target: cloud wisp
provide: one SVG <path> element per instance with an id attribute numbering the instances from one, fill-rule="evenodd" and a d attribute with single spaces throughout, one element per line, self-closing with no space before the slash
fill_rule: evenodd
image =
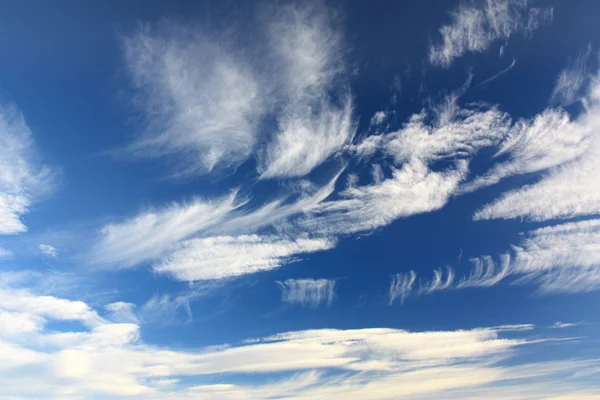
<path id="1" fill-rule="evenodd" d="M 22 215 L 26 214 L 34 201 L 39 197 L 48 193 L 51 189 L 51 172 L 49 168 L 39 162 L 35 151 L 32 133 L 20 111 L 14 106 L 0 105 L 0 235 L 16 234 L 26 232 L 27 228 L 21 219 Z"/>
<path id="2" fill-rule="evenodd" d="M 438 29 L 441 36 L 441 43 L 432 43 L 429 50 L 429 59 L 432 64 L 447 67 L 457 58 L 468 52 L 475 52 L 480 53 L 486 51 L 492 43 L 498 40 L 508 41 L 510 37 L 518 33 L 528 36 L 541 26 L 553 19 L 553 8 L 540 8 L 530 7 L 528 0 L 487 0 L 481 3 L 461 3 L 457 9 L 451 13 L 452 22 Z"/>
<path id="3" fill-rule="evenodd" d="M 308 279 L 289 279 L 282 282 L 278 281 L 276 282 L 280 288 L 282 293 L 282 302 L 288 303 L 294 305 L 299 305 L 307 307 L 316 308 L 322 305 L 331 306 L 335 298 L 335 292 L 337 283 L 335 280 L 323 279 Z"/>

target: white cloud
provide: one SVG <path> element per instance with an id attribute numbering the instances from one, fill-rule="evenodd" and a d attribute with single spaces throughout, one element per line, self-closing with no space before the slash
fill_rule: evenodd
<path id="1" fill-rule="evenodd" d="M 3 287 L 0 291 L 12 299 L 11 304 L 1 300 L 0 313 L 5 323 L 0 328 L 0 384 L 2 395 L 25 398 L 98 396 L 116 398 L 127 396 L 146 399 L 161 398 L 259 398 L 274 397 L 297 398 L 363 398 L 375 395 L 379 398 L 434 396 L 444 393 L 463 394 L 483 387 L 523 385 L 533 391 L 532 381 L 551 379 L 557 375 L 570 376 L 575 371 L 584 373 L 598 368 L 598 360 L 590 360 L 506 365 L 503 361 L 518 353 L 521 346 L 536 346 L 542 339 L 529 340 L 525 335 L 533 326 L 505 326 L 467 330 L 415 332 L 386 328 L 356 329 L 324 329 L 289 332 L 228 345 L 192 350 L 172 350 L 144 343 L 138 324 L 99 319 L 88 304 L 55 298 L 71 318 L 85 322 L 85 330 L 59 331 L 48 329 L 48 322 L 67 317 L 64 313 L 48 312 L 47 308 L 31 307 L 32 303 L 49 305 L 47 296 L 39 296 L 26 290 Z M 267 378 L 263 384 L 250 384 L 239 381 L 239 373 Z M 560 394 L 591 389 L 584 384 L 573 386 L 565 393 L 563 385 L 578 383 L 564 378 Z M 114 303 L 106 307 L 112 313 L 133 309 L 130 303 Z M 199 384 L 192 377 L 209 377 L 211 383 Z M 89 325 L 88 314 L 94 315 L 95 323 Z M 280 377 L 272 380 L 272 373 Z"/>
<path id="2" fill-rule="evenodd" d="M 329 249 L 335 246 L 335 242 L 325 238 L 304 238 L 286 239 L 279 237 L 252 235 L 243 235 L 241 236 L 225 236 L 191 239 L 180 243 L 174 252 L 162 259 L 162 261 L 152 267 L 155 271 L 172 275 L 176 280 L 189 281 L 220 279 L 232 277 L 274 269 L 279 267 L 296 255 Z"/>
<path id="3" fill-rule="evenodd" d="M 401 169 L 392 169 L 392 177 L 366 186 L 351 186 L 339 193 L 340 199 L 323 202 L 313 210 L 312 215 L 302 219 L 298 223 L 302 228 L 312 232 L 320 232 L 330 234 L 344 234 L 370 230 L 387 225 L 398 218 L 431 211 L 442 208 L 463 179 L 467 169 L 467 164 L 461 161 L 457 162 L 456 168 L 443 172 L 432 172 L 421 160 L 406 163 Z"/>
<path id="4" fill-rule="evenodd" d="M 370 156 L 374 151 L 381 149 L 398 163 L 402 163 L 416 159 L 429 163 L 445 159 L 451 159 L 460 158 L 467 159 L 483 148 L 497 145 L 507 134 L 510 128 L 511 121 L 509 116 L 495 108 L 485 110 L 480 108 L 463 109 L 458 106 L 456 95 L 450 95 L 442 105 L 433 108 L 434 120 L 430 122 L 431 118 L 430 113 L 423 111 L 412 116 L 402 129 L 385 135 L 373 136 L 368 137 L 354 148 L 360 157 Z"/>
<path id="5" fill-rule="evenodd" d="M 50 172 L 48 168 L 42 165 L 37 161 L 31 132 L 19 110 L 13 106 L 0 106 L 0 234 L 13 234 L 25 232 L 27 229 L 21 219 L 22 215 L 27 213 L 35 198 L 46 193 L 50 190 Z"/>
<path id="6" fill-rule="evenodd" d="M 174 203 L 169 207 L 159 210 L 146 212 L 117 224 L 109 224 L 101 229 L 99 241 L 93 248 L 89 257 L 94 263 L 105 264 L 112 264 L 116 267 L 121 268 L 134 266 L 142 262 L 159 258 L 175 244 L 203 230 L 222 222 L 226 215 L 241 205 L 235 201 L 236 193 L 211 201 L 205 201 L 197 199 L 187 204 Z"/>
<path id="7" fill-rule="evenodd" d="M 46 256 L 52 258 L 56 258 L 58 254 L 57 250 L 54 246 L 46 244 L 40 244 L 39 246 L 39 250 Z"/>
<path id="8" fill-rule="evenodd" d="M 485 52 L 493 42 L 500 39 L 507 40 L 516 33 L 521 33 L 527 36 L 553 18 L 553 8 L 542 9 L 529 7 L 528 0 L 486 0 L 482 5 L 471 3 L 461 3 L 457 9 L 451 13 L 452 23 L 440 27 L 439 32 L 442 38 L 441 43 L 431 45 L 429 51 L 430 63 L 447 67 L 457 58 L 468 52 Z"/>
<path id="9" fill-rule="evenodd" d="M 126 302 L 117 302 L 111 303 L 105 306 L 105 309 L 110 312 L 109 319 L 117 323 L 130 323 L 139 324 L 139 319 L 135 312 L 135 304 Z"/>
<path id="10" fill-rule="evenodd" d="M 557 322 L 551 326 L 549 327 L 555 329 L 560 329 L 573 327 L 581 325 L 581 323 L 569 323 L 561 322 Z"/>
<path id="11" fill-rule="evenodd" d="M 587 51 L 578 55 L 576 59 L 570 61 L 568 66 L 562 71 L 557 79 L 551 98 L 552 104 L 564 105 L 568 105 L 573 103 L 580 99 L 583 95 L 582 91 L 588 82 L 592 77 L 589 70 L 590 65 L 591 46 L 588 46 Z"/>
<path id="12" fill-rule="evenodd" d="M 393 275 L 390 282 L 389 295 L 389 305 L 393 304 L 399 298 L 402 304 L 407 297 L 414 296 L 428 295 L 435 292 L 464 289 L 478 287 L 490 287 L 497 284 L 509 276 L 511 273 L 510 257 L 508 255 L 501 257 L 501 265 L 497 266 L 493 259 L 488 256 L 477 258 L 471 260 L 474 265 L 469 275 L 465 275 L 458 280 L 456 278 L 456 274 L 453 268 L 449 266 L 446 269 L 446 275 L 442 269 L 434 270 L 432 279 L 421 279 L 417 280 L 417 276 L 416 272 L 412 270 L 407 273 L 398 273 Z"/>
<path id="13" fill-rule="evenodd" d="M 282 301 L 287 303 L 294 304 L 316 308 L 323 304 L 329 306 L 331 305 L 335 297 L 336 281 L 325 279 L 289 279 L 282 282 L 278 281 L 276 282 L 279 286 L 282 292 Z"/>
<path id="14" fill-rule="evenodd" d="M 416 273 L 412 270 L 407 273 L 398 273 L 393 275 L 390 283 L 389 294 L 389 305 L 393 304 L 396 299 L 400 298 L 401 304 L 412 293 L 413 289 L 416 279 Z"/>
<path id="15" fill-rule="evenodd" d="M 558 109 L 548 109 L 531 120 L 521 120 L 513 125 L 494 157 L 496 159 L 507 156 L 508 160 L 498 162 L 487 173 L 464 186 L 463 191 L 471 191 L 494 184 L 506 177 L 542 171 L 576 159 L 586 152 L 590 144 L 590 137 L 594 134 L 592 127 L 572 121 L 565 111 Z"/>
<path id="16" fill-rule="evenodd" d="M 387 119 L 387 115 L 385 111 L 377 111 L 372 117 L 370 121 L 370 126 L 376 126 L 380 125 Z"/>
<path id="17" fill-rule="evenodd" d="M 256 129 L 264 112 L 265 93 L 251 66 L 231 44 L 227 44 L 223 37 L 215 37 L 198 29 L 168 23 L 161 27 L 143 26 L 133 35 L 124 39 L 125 54 L 133 85 L 138 91 L 135 99 L 145 116 L 146 132 L 128 148 L 135 155 L 147 157 L 177 155 L 177 175 L 192 175 L 210 172 L 217 166 L 234 167 L 246 160 L 253 150 L 257 137 Z"/>
<path id="18" fill-rule="evenodd" d="M 474 219 L 512 218 L 523 217 L 527 219 L 539 221 L 557 218 L 565 218 L 589 215 L 600 213 L 600 191 L 597 184 L 597 175 L 600 170 L 600 115 L 600 84 L 596 81 L 591 87 L 590 95 L 584 101 L 585 109 L 578 118 L 569 123 L 564 115 L 555 121 L 563 122 L 547 124 L 542 122 L 532 136 L 526 134 L 509 141 L 515 143 L 517 147 L 508 150 L 515 152 L 516 160 L 511 168 L 515 165 L 524 172 L 534 171 L 542 167 L 552 167 L 538 182 L 507 193 L 492 203 L 485 206 L 475 213 Z M 559 116 L 561 112 L 548 111 L 538 118 L 544 118 L 550 115 Z M 496 167 L 495 171 L 501 171 L 502 167 Z M 522 163 L 519 158 L 527 160 Z"/>
<path id="19" fill-rule="evenodd" d="M 527 238 L 518 246 L 514 247 L 514 257 L 512 264 L 516 273 L 524 274 L 538 284 L 543 292 L 582 292 L 594 290 L 600 287 L 600 219 L 566 223 L 538 229 L 529 233 Z"/>
<path id="20" fill-rule="evenodd" d="M 12 251 L 9 250 L 5 248 L 1 247 L 0 248 L 0 259 L 4 258 L 8 258 L 12 257 L 13 254 Z"/>
<path id="21" fill-rule="evenodd" d="M 311 6 L 287 6 L 275 13 L 275 17 L 269 28 L 269 42 L 283 70 L 279 89 L 284 101 L 277 119 L 277 132 L 260 158 L 259 170 L 263 178 L 281 178 L 305 175 L 347 144 L 354 137 L 355 127 L 352 118 L 352 100 L 344 81 L 345 70 L 343 42 L 338 24 L 333 14 L 322 5 L 316 3 Z"/>

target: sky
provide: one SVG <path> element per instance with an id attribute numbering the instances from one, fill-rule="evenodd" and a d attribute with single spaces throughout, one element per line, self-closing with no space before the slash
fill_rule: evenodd
<path id="1" fill-rule="evenodd" d="M 600 45 L 599 4 L 592 0 L 427 0 L 362 2 L 353 0 L 275 1 L 0 1 L 0 291 L 0 399 L 570 399 L 600 399 Z"/>

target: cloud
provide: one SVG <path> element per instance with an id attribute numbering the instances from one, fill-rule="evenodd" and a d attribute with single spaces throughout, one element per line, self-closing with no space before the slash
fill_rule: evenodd
<path id="1" fill-rule="evenodd" d="M 541 292 L 583 292 L 595 290 L 600 287 L 600 219 L 565 223 L 537 229 L 530 232 L 525 240 L 518 246 L 514 247 L 514 257 L 512 265 L 516 273 L 525 274 L 528 279 L 534 281 L 540 288 Z"/>
<path id="2" fill-rule="evenodd" d="M 56 258 L 58 254 L 58 252 L 56 248 L 51 245 L 45 244 L 40 244 L 39 246 L 39 250 L 46 256 L 52 258 Z"/>
<path id="3" fill-rule="evenodd" d="M 187 24 L 168 22 L 157 25 L 143 25 L 133 34 L 123 39 L 126 60 L 135 92 L 134 103 L 142 113 L 143 133 L 127 149 L 131 154 L 142 157 L 168 157 L 175 162 L 175 176 L 193 176 L 208 173 L 217 168 L 235 168 L 252 156 L 257 158 L 258 170 L 262 178 L 285 178 L 305 175 L 344 147 L 354 136 L 353 107 L 347 79 L 341 30 L 336 15 L 319 2 L 309 5 L 282 5 L 249 18 L 258 18 L 261 29 L 254 33 L 255 41 Z"/>
<path id="4" fill-rule="evenodd" d="M 323 329 L 287 332 L 259 338 L 251 338 L 240 343 L 196 349 L 175 350 L 144 343 L 138 322 L 117 321 L 115 313 L 122 316 L 130 313 L 134 307 L 131 303 L 116 302 L 106 306 L 110 318 L 103 319 L 85 303 L 35 294 L 28 289 L 17 289 L 4 285 L 0 290 L 0 314 L 4 323 L 0 327 L 0 385 L 3 395 L 24 398 L 96 396 L 116 398 L 127 396 L 141 399 L 210 397 L 215 398 L 265 398 L 269 397 L 306 398 L 340 397 L 363 398 L 376 394 L 378 398 L 433 396 L 443 393 L 464 394 L 481 388 L 512 387 L 534 391 L 540 390 L 537 384 L 561 376 L 572 376 L 575 371 L 586 373 L 598 368 L 598 360 L 564 360 L 533 364 L 507 363 L 524 345 L 532 349 L 548 339 L 524 337 L 536 327 L 530 325 L 504 326 L 464 330 L 413 332 L 391 328 Z M 590 390 L 586 383 L 562 378 L 560 394 Z M 69 330 L 69 324 L 61 330 L 48 329 L 51 322 L 65 319 L 84 322 L 83 329 Z M 257 383 L 249 383 L 245 376 L 260 377 Z"/>
<path id="5" fill-rule="evenodd" d="M 432 279 L 421 279 L 417 280 L 417 276 L 416 272 L 412 270 L 407 273 L 398 273 L 393 275 L 390 282 L 389 295 L 389 304 L 391 305 L 399 298 L 402 304 L 407 297 L 414 296 L 428 295 L 435 292 L 464 289 L 478 287 L 489 287 L 494 286 L 506 278 L 512 273 L 509 255 L 501 256 L 501 264 L 498 266 L 491 257 L 487 256 L 472 259 L 473 267 L 468 275 L 464 275 L 460 279 L 456 279 L 456 274 L 453 268 L 449 266 L 446 269 L 446 275 L 442 269 L 434 270 Z"/>
<path id="6" fill-rule="evenodd" d="M 547 111 L 537 118 L 525 133 L 509 138 L 503 150 L 512 154 L 514 160 L 506 164 L 495 167 L 489 177 L 496 177 L 506 175 L 508 171 L 532 172 L 541 168 L 551 167 L 538 182 L 509 192 L 476 212 L 474 218 L 478 220 L 500 218 L 504 219 L 521 217 L 531 220 L 540 221 L 558 218 L 566 218 L 596 214 L 600 212 L 600 191 L 596 182 L 597 174 L 600 169 L 600 118 L 598 114 L 600 107 L 600 85 L 596 81 L 591 87 L 589 96 L 584 101 L 584 111 L 571 123 L 562 111 Z"/>
<path id="7" fill-rule="evenodd" d="M 288 279 L 283 282 L 279 281 L 276 282 L 279 286 L 282 292 L 282 301 L 287 303 L 294 304 L 316 308 L 323 304 L 329 306 L 331 305 L 335 297 L 336 281 L 325 279 Z"/>
<path id="8" fill-rule="evenodd" d="M 176 203 L 163 209 L 144 212 L 134 217 L 117 224 L 110 224 L 103 227 L 99 233 L 99 240 L 91 250 L 90 258 L 96 264 L 111 264 L 119 268 L 132 267 L 142 262 L 159 258 L 180 241 L 201 231 L 222 222 L 227 214 L 239 207 L 240 203 L 235 201 L 236 193 L 234 192 L 227 196 L 211 201 L 196 199 L 186 204 Z"/>
<path id="9" fill-rule="evenodd" d="M 583 96 L 582 91 L 587 85 L 592 76 L 590 72 L 591 55 L 592 49 L 589 45 L 586 52 L 579 54 L 575 59 L 570 61 L 567 67 L 561 72 L 556 81 L 554 89 L 550 100 L 552 104 L 567 106 L 577 101 Z"/>
<path id="10" fill-rule="evenodd" d="M 135 34 L 124 38 L 123 42 L 128 69 L 131 75 L 133 85 L 137 91 L 134 101 L 144 114 L 145 132 L 129 148 L 130 153 L 144 157 L 177 156 L 177 175 L 195 175 L 209 172 L 218 166 L 235 167 L 247 159 L 253 149 L 257 139 L 257 128 L 264 111 L 265 93 L 261 88 L 261 83 L 250 65 L 232 43 L 209 32 L 203 32 L 200 28 L 171 23 L 166 23 L 162 26 L 143 25 Z"/>
<path id="11" fill-rule="evenodd" d="M 571 323 L 557 322 L 551 326 L 549 327 L 555 329 L 560 329 L 573 327 L 581 325 L 581 323 Z"/>
<path id="12" fill-rule="evenodd" d="M 393 304 L 398 297 L 403 304 L 404 300 L 412 293 L 414 284 L 416 280 L 416 273 L 412 270 L 407 273 L 398 273 L 393 275 L 390 283 L 389 294 L 389 305 Z"/>
<path id="13" fill-rule="evenodd" d="M 498 162 L 486 173 L 463 187 L 463 191 L 468 192 L 487 186 L 492 185 L 509 176 L 518 175 L 542 171 L 575 160 L 588 150 L 593 132 L 589 126 L 572 121 L 565 111 L 558 109 L 548 109 L 529 120 L 520 120 L 513 125 L 494 156 L 495 161 L 505 156 L 507 160 Z"/>
<path id="14" fill-rule="evenodd" d="M 398 169 L 392 168 L 392 177 L 379 182 L 362 186 L 351 186 L 339 193 L 340 199 L 323 202 L 312 211 L 311 215 L 300 219 L 298 225 L 311 232 L 317 232 L 325 234 L 346 234 L 371 230 L 387 225 L 398 218 L 431 211 L 442 208 L 458 185 L 463 180 L 468 164 L 458 161 L 456 169 L 443 172 L 433 172 L 424 164 L 420 161 L 413 161 Z"/>
<path id="15" fill-rule="evenodd" d="M 38 162 L 31 131 L 27 125 L 23 116 L 15 106 L 0 106 L 0 235 L 15 234 L 24 232 L 28 229 L 21 220 L 21 216 L 27 213 L 30 207 L 36 198 L 50 192 L 51 174 L 49 169 Z"/>
<path id="16" fill-rule="evenodd" d="M 486 51 L 493 42 L 500 39 L 507 40 L 515 34 L 519 33 L 528 36 L 542 25 L 553 19 L 553 8 L 530 8 L 527 0 L 486 0 L 482 5 L 461 3 L 457 9 L 451 13 L 452 22 L 438 29 L 442 40 L 439 44 L 432 43 L 429 50 L 429 59 L 432 64 L 447 67 L 457 58 L 468 52 L 475 52 L 480 53 Z"/>
<path id="17" fill-rule="evenodd" d="M 286 6 L 275 12 L 273 20 L 269 25 L 268 41 L 276 58 L 276 63 L 281 66 L 282 71 L 279 92 L 284 101 L 277 116 L 277 128 L 272 140 L 260 156 L 259 170 L 262 178 L 285 178 L 305 175 L 351 141 L 355 133 L 352 99 L 347 88 L 343 41 L 338 22 L 332 13 L 319 3 L 310 6 Z"/>
<path id="18" fill-rule="evenodd" d="M 547 379 L 557 374 L 568 376 L 567 371 L 581 371 L 597 367 L 597 361 L 591 360 L 502 366 L 500 362 L 509 358 L 523 346 L 535 346 L 538 341 L 514 336 L 524 330 L 518 327 L 479 328 L 468 330 L 415 332 L 386 328 L 356 329 L 324 329 L 289 332 L 247 341 L 241 344 L 183 351 L 171 350 L 143 343 L 138 326 L 134 323 L 106 322 L 79 332 L 52 332 L 44 329 L 44 323 L 28 324 L 25 319 L 11 318 L 5 327 L 23 326 L 22 336 L 0 334 L 3 351 L 0 355 L 1 383 L 4 395 L 23 397 L 99 396 L 149 398 L 237 397 L 252 398 L 278 397 L 295 398 L 335 397 L 364 398 L 368 392 L 380 398 L 394 398 L 398 396 L 430 396 L 455 390 L 470 390 L 489 385 L 516 384 L 515 380 Z M 275 373 L 281 378 L 251 385 L 235 379 L 240 374 L 269 377 Z M 209 376 L 211 383 L 200 384 L 180 378 Z M 589 389 L 584 385 L 579 385 L 578 390 Z M 38 371 L 33 379 L 31 374 L 31 370 Z M 508 332 L 512 337 L 503 337 Z"/>
<path id="19" fill-rule="evenodd" d="M 274 237 L 254 235 L 225 236 L 191 239 L 180 243 L 175 251 L 152 268 L 157 272 L 171 274 L 176 280 L 189 281 L 221 279 L 270 270 L 280 267 L 284 262 L 289 262 L 291 257 L 301 254 L 330 249 L 336 245 L 334 241 L 324 238 L 305 238 L 285 239 L 278 237 Z"/>
<path id="20" fill-rule="evenodd" d="M 117 302 L 111 303 L 105 306 L 106 311 L 110 312 L 109 319 L 117 323 L 128 323 L 139 324 L 139 319 L 135 312 L 135 304 L 126 302 Z"/>
<path id="21" fill-rule="evenodd" d="M 4 258 L 8 258 L 12 257 L 13 254 L 12 251 L 9 250 L 5 248 L 1 247 L 0 248 L 0 259 Z"/>

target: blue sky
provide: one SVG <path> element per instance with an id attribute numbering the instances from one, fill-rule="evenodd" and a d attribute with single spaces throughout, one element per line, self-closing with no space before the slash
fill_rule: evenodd
<path id="1" fill-rule="evenodd" d="M 600 93 L 598 3 L 530 0 L 376 2 L 92 1 L 63 1 L 0 1 L 0 299 L 0 398 L 71 399 L 246 399 L 250 398 L 449 399 L 600 399 L 598 313 L 600 281 Z"/>

